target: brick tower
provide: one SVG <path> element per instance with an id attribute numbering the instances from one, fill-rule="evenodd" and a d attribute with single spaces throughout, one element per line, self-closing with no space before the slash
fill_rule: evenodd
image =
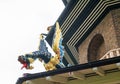
<path id="1" fill-rule="evenodd" d="M 79 55 L 80 63 L 85 63 L 91 61 L 95 61 L 101 59 L 102 57 L 103 56 L 109 51 L 113 49 L 115 49 L 120 48 L 120 7 L 119 9 L 111 10 L 104 18 L 96 27 L 84 41 L 79 47 L 79 53 L 80 53 Z M 115 54 L 115 52 L 112 53 Z"/>

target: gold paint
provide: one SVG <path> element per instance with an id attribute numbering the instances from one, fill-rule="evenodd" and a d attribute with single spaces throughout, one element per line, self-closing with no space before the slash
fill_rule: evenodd
<path id="1" fill-rule="evenodd" d="M 34 59 L 30 58 L 28 58 L 29 62 L 32 63 L 34 62 Z"/>

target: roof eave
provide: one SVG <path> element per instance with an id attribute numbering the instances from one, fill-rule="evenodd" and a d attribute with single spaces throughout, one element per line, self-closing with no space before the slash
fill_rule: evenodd
<path id="1" fill-rule="evenodd" d="M 37 78 L 41 78 L 54 75 L 65 73 L 70 72 L 81 70 L 87 69 L 90 68 L 102 66 L 111 64 L 118 63 L 120 62 L 120 56 L 112 58 L 96 61 L 90 62 L 89 63 L 81 64 L 69 67 L 59 69 L 45 72 L 37 73 L 33 74 L 29 74 L 25 77 L 21 77 L 17 80 L 16 84 L 22 84 L 24 81 L 29 80 L 36 79 Z"/>

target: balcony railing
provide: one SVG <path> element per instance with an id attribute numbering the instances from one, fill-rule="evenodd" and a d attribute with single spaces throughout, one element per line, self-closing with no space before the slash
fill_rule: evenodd
<path id="1" fill-rule="evenodd" d="M 118 49 L 113 49 L 107 52 L 104 56 L 99 59 L 101 60 L 106 59 L 118 56 L 120 56 L 120 48 L 116 48 Z"/>

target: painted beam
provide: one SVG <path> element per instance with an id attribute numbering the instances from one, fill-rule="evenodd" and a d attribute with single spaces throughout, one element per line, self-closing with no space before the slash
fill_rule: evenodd
<path id="1" fill-rule="evenodd" d="M 84 80 L 72 80 L 66 83 L 67 84 L 116 84 L 120 83 L 120 71 L 116 72 L 106 74 L 108 75 L 102 76 L 103 77 L 96 75 L 98 76 L 95 76 L 89 77 Z"/>
<path id="2" fill-rule="evenodd" d="M 46 77 L 47 82 L 48 81 L 61 83 L 63 84 L 67 82 L 67 78 L 66 77 L 58 76 L 50 76 Z"/>
<path id="3" fill-rule="evenodd" d="M 35 84 L 30 80 L 28 80 L 23 83 L 24 84 Z"/>
<path id="4" fill-rule="evenodd" d="M 23 84 L 41 84 L 39 83 L 46 84 L 53 84 L 53 82 L 48 81 L 44 78 L 37 78 L 39 79 L 28 80 L 22 83 Z"/>
<path id="5" fill-rule="evenodd" d="M 120 71 L 120 62 L 118 63 L 116 63 L 116 65 Z"/>
<path id="6" fill-rule="evenodd" d="M 70 77 L 76 78 L 81 80 L 85 80 L 85 78 L 84 74 L 81 73 L 77 71 L 75 72 L 71 72 L 69 73 Z"/>
<path id="7" fill-rule="evenodd" d="M 101 76 L 105 76 L 105 75 L 104 71 L 100 68 L 99 67 L 95 67 L 91 69 L 97 74 Z"/>

